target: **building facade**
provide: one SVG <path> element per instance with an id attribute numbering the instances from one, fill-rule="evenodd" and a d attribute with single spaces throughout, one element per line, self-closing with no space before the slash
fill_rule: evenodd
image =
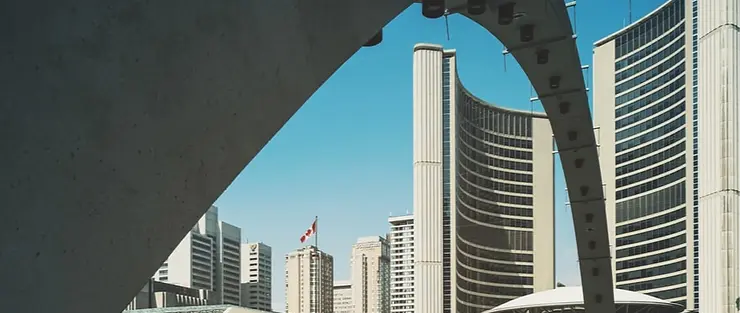
<path id="1" fill-rule="evenodd" d="M 429 313 L 478 313 L 520 296 L 543 290 L 554 288 L 554 168 L 552 151 L 553 147 L 550 124 L 545 114 L 512 110 L 489 104 L 475 97 L 464 88 L 457 76 L 455 50 L 444 50 L 438 45 L 420 44 L 414 47 L 413 125 L 414 133 L 413 164 L 414 180 L 414 228 L 415 244 L 425 249 L 415 249 L 415 311 Z"/>
<path id="2" fill-rule="evenodd" d="M 390 313 L 414 313 L 414 245 L 414 215 L 405 215 L 403 216 L 395 216 L 388 219 L 390 226 L 390 231 L 388 235 L 388 239 L 390 247 Z"/>
<path id="3" fill-rule="evenodd" d="M 286 313 L 333 313 L 333 257 L 325 252 L 319 250 L 314 246 L 307 246 L 285 255 L 285 281 Z"/>
<path id="4" fill-rule="evenodd" d="M 241 306 L 266 311 L 272 311 L 272 248 L 261 242 L 256 242 L 252 243 L 243 243 L 241 247 L 242 254 L 241 267 L 242 271 L 241 280 Z"/>
<path id="5" fill-rule="evenodd" d="M 359 238 L 352 248 L 351 261 L 351 280 L 354 309 L 355 313 L 390 313 L 390 248 L 386 239 L 382 237 L 374 236 Z"/>
<path id="6" fill-rule="evenodd" d="M 600 156 L 610 227 L 610 243 L 613 249 L 616 288 L 640 292 L 692 308 L 694 304 L 693 290 L 696 277 L 693 272 L 695 239 L 696 186 L 694 166 L 694 147 L 692 85 L 691 57 L 692 28 L 686 17 L 688 3 L 683 0 L 674 0 L 667 3 L 631 25 L 596 43 L 594 51 L 594 112 L 600 146 Z"/>
<path id="7" fill-rule="evenodd" d="M 353 296 L 352 285 L 351 281 L 335 281 L 333 285 L 333 307 L 334 313 L 354 313 Z"/>
<path id="8" fill-rule="evenodd" d="M 153 276 L 154 280 L 191 288 L 212 291 L 209 300 L 209 304 L 227 304 L 240 305 L 240 287 L 239 280 L 241 273 L 241 266 L 240 262 L 241 254 L 240 244 L 241 238 L 241 232 L 240 228 L 218 220 L 218 208 L 213 205 L 178 245 L 167 259 Z"/>
<path id="9" fill-rule="evenodd" d="M 736 1 L 714 0 L 671 0 L 636 22 L 596 43 L 594 51 L 594 109 L 600 148 L 600 155 L 611 227 L 610 238 L 613 249 L 616 288 L 641 292 L 697 310 L 716 312 L 735 312 L 735 299 L 740 295 L 738 235 L 740 220 L 738 190 L 738 152 L 735 144 L 739 137 L 735 126 L 738 114 L 738 93 L 740 65 L 740 34 L 737 25 L 740 9 Z"/>

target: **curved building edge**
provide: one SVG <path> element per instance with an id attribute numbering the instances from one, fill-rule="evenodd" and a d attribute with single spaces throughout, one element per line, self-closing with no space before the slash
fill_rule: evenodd
<path id="1" fill-rule="evenodd" d="M 696 125 L 697 119 L 696 77 L 692 69 L 696 70 L 696 41 L 693 34 L 695 11 L 694 0 L 670 0 L 632 24 L 597 42 L 594 49 L 594 114 L 600 148 L 600 160 L 607 204 L 616 288 L 640 292 L 694 309 L 698 308 L 698 241 L 697 218 L 698 204 L 697 161 L 698 154 Z"/>
<path id="2" fill-rule="evenodd" d="M 435 305 L 435 297 L 442 299 L 443 312 L 477 313 L 494 307 L 517 297 L 554 287 L 554 173 L 552 136 L 549 121 L 544 113 L 515 110 L 488 103 L 471 94 L 460 81 L 456 69 L 456 54 L 454 50 L 444 50 L 438 45 L 419 44 L 414 47 L 414 222 L 417 245 L 430 248 L 415 253 L 415 285 L 430 289 L 415 288 L 416 308 Z"/>

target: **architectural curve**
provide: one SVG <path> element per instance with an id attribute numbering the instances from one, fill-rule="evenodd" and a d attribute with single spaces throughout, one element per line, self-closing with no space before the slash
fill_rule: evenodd
<path id="1" fill-rule="evenodd" d="M 0 139 L 3 174 L 0 178 L 1 219 L 7 225 L 0 229 L 0 280 L 15 282 L 0 286 L 4 309 L 15 311 L 107 312 L 122 309 L 188 230 L 252 158 L 322 83 L 378 30 L 410 5 L 411 0 L 251 1 L 177 1 L 40 0 L 0 2 Z M 612 277 L 601 179 L 584 81 L 567 11 L 563 1 L 517 1 L 520 19 L 510 26 L 499 26 L 492 6 L 486 14 L 470 17 L 501 40 L 528 75 L 548 115 L 559 150 L 570 194 L 587 311 L 613 312 Z M 537 64 L 537 55 L 547 48 L 550 62 Z M 448 0 L 451 9 L 466 7 L 464 0 Z M 532 29 L 533 38 L 520 37 L 521 28 Z"/>
<path id="2" fill-rule="evenodd" d="M 414 268 L 416 282 L 429 288 L 424 290 L 415 289 L 415 306 L 421 312 L 440 312 L 477 313 L 518 297 L 555 287 L 554 266 L 554 171 L 551 127 L 546 115 L 538 112 L 514 110 L 492 104 L 475 97 L 465 88 L 458 75 L 456 50 L 445 50 L 440 45 L 416 44 L 413 56 L 413 178 L 415 240 L 416 245 L 425 248 L 415 250 Z"/>

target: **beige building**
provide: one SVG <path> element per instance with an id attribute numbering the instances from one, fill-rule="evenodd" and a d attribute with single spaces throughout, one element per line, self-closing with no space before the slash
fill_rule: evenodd
<path id="1" fill-rule="evenodd" d="M 488 103 L 472 95 L 459 80 L 456 69 L 456 54 L 454 50 L 445 50 L 439 45 L 419 44 L 414 47 L 413 90 L 413 195 L 415 247 L 415 311 L 427 313 L 478 313 L 518 297 L 538 291 L 554 288 L 554 172 L 551 128 L 545 113 L 511 110 Z"/>
<path id="2" fill-rule="evenodd" d="M 314 246 L 307 246 L 285 255 L 285 277 L 286 287 L 285 291 L 286 303 L 286 313 L 333 313 L 333 256 L 319 250 Z"/>
<path id="3" fill-rule="evenodd" d="M 384 237 L 373 236 L 359 238 L 352 248 L 351 261 L 351 273 L 352 295 L 355 313 L 390 313 L 390 249 L 387 241 Z"/>
<path id="4" fill-rule="evenodd" d="M 335 281 L 333 287 L 333 305 L 334 313 L 354 313 L 353 297 L 352 292 L 352 286 L 351 281 Z"/>
<path id="5" fill-rule="evenodd" d="M 738 114 L 740 106 L 740 7 L 737 0 L 670 0 L 630 25 L 597 42 L 594 49 L 594 109 L 609 221 L 611 245 L 613 249 L 616 288 L 636 291 L 682 305 L 691 310 L 718 313 L 737 312 L 736 301 L 740 295 L 740 196 L 737 191 L 740 185 Z"/>
<path id="6" fill-rule="evenodd" d="M 390 248 L 391 268 L 391 272 L 390 276 L 391 280 L 390 288 L 391 304 L 390 313 L 414 313 L 414 227 L 413 225 L 414 219 L 413 215 L 405 215 L 403 216 L 395 216 L 389 217 L 390 231 L 388 237 Z"/>

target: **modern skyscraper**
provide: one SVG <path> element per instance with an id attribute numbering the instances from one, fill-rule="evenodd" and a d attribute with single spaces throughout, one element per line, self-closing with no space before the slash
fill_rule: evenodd
<path id="1" fill-rule="evenodd" d="M 208 301 L 212 304 L 228 304 L 239 305 L 240 293 L 239 278 L 241 274 L 240 253 L 241 230 L 237 227 L 218 220 L 218 208 L 213 205 L 185 237 L 153 276 L 155 280 L 192 288 L 212 291 Z"/>
<path id="2" fill-rule="evenodd" d="M 506 109 L 482 101 L 466 90 L 457 76 L 455 50 L 444 50 L 439 45 L 419 44 L 414 47 L 413 117 L 414 143 L 414 225 L 415 245 L 424 249 L 415 249 L 415 311 L 427 313 L 478 313 L 520 296 L 554 287 L 554 183 L 551 127 L 545 114 Z"/>
<path id="3" fill-rule="evenodd" d="M 389 217 L 390 229 L 388 239 L 390 246 L 391 272 L 390 276 L 391 280 L 390 290 L 391 304 L 390 309 L 391 313 L 414 313 L 414 228 L 413 224 L 414 220 L 413 215 Z"/>
<path id="4" fill-rule="evenodd" d="M 243 243 L 241 247 L 242 254 L 241 267 L 242 271 L 241 280 L 241 306 L 266 311 L 272 311 L 272 289 L 272 248 L 261 242 L 255 242 L 253 243 Z"/>
<path id="5" fill-rule="evenodd" d="M 697 199 L 694 160 L 695 155 L 693 119 L 694 115 L 692 88 L 692 57 L 692 25 L 685 17 L 687 3 L 683 0 L 673 0 L 627 27 L 596 43 L 594 51 L 594 110 L 608 213 L 610 220 L 610 242 L 613 250 L 616 288 L 642 292 L 692 308 L 694 304 L 693 289 L 697 277 L 693 274 Z"/>
<path id="6" fill-rule="evenodd" d="M 351 273 L 352 295 L 355 313 L 390 313 L 390 250 L 387 240 L 382 237 L 374 236 L 359 238 L 352 248 L 351 261 Z"/>
<path id="7" fill-rule="evenodd" d="M 614 251 L 617 288 L 642 292 L 698 310 L 724 313 L 735 312 L 735 301 L 740 294 L 739 252 L 740 210 L 738 160 L 740 156 L 736 144 L 738 137 L 737 119 L 740 99 L 740 32 L 737 26 L 740 12 L 737 1 L 721 0 L 671 0 L 636 22 L 598 42 L 594 51 L 594 103 L 607 205 L 612 221 L 610 237 Z"/>
<path id="8" fill-rule="evenodd" d="M 333 307 L 334 313 L 354 313 L 353 297 L 352 290 L 352 285 L 350 281 L 335 281 L 333 285 Z"/>
<path id="9" fill-rule="evenodd" d="M 333 313 L 333 257 L 325 252 L 319 250 L 314 246 L 306 246 L 286 255 L 285 259 L 286 283 L 286 313 Z"/>

